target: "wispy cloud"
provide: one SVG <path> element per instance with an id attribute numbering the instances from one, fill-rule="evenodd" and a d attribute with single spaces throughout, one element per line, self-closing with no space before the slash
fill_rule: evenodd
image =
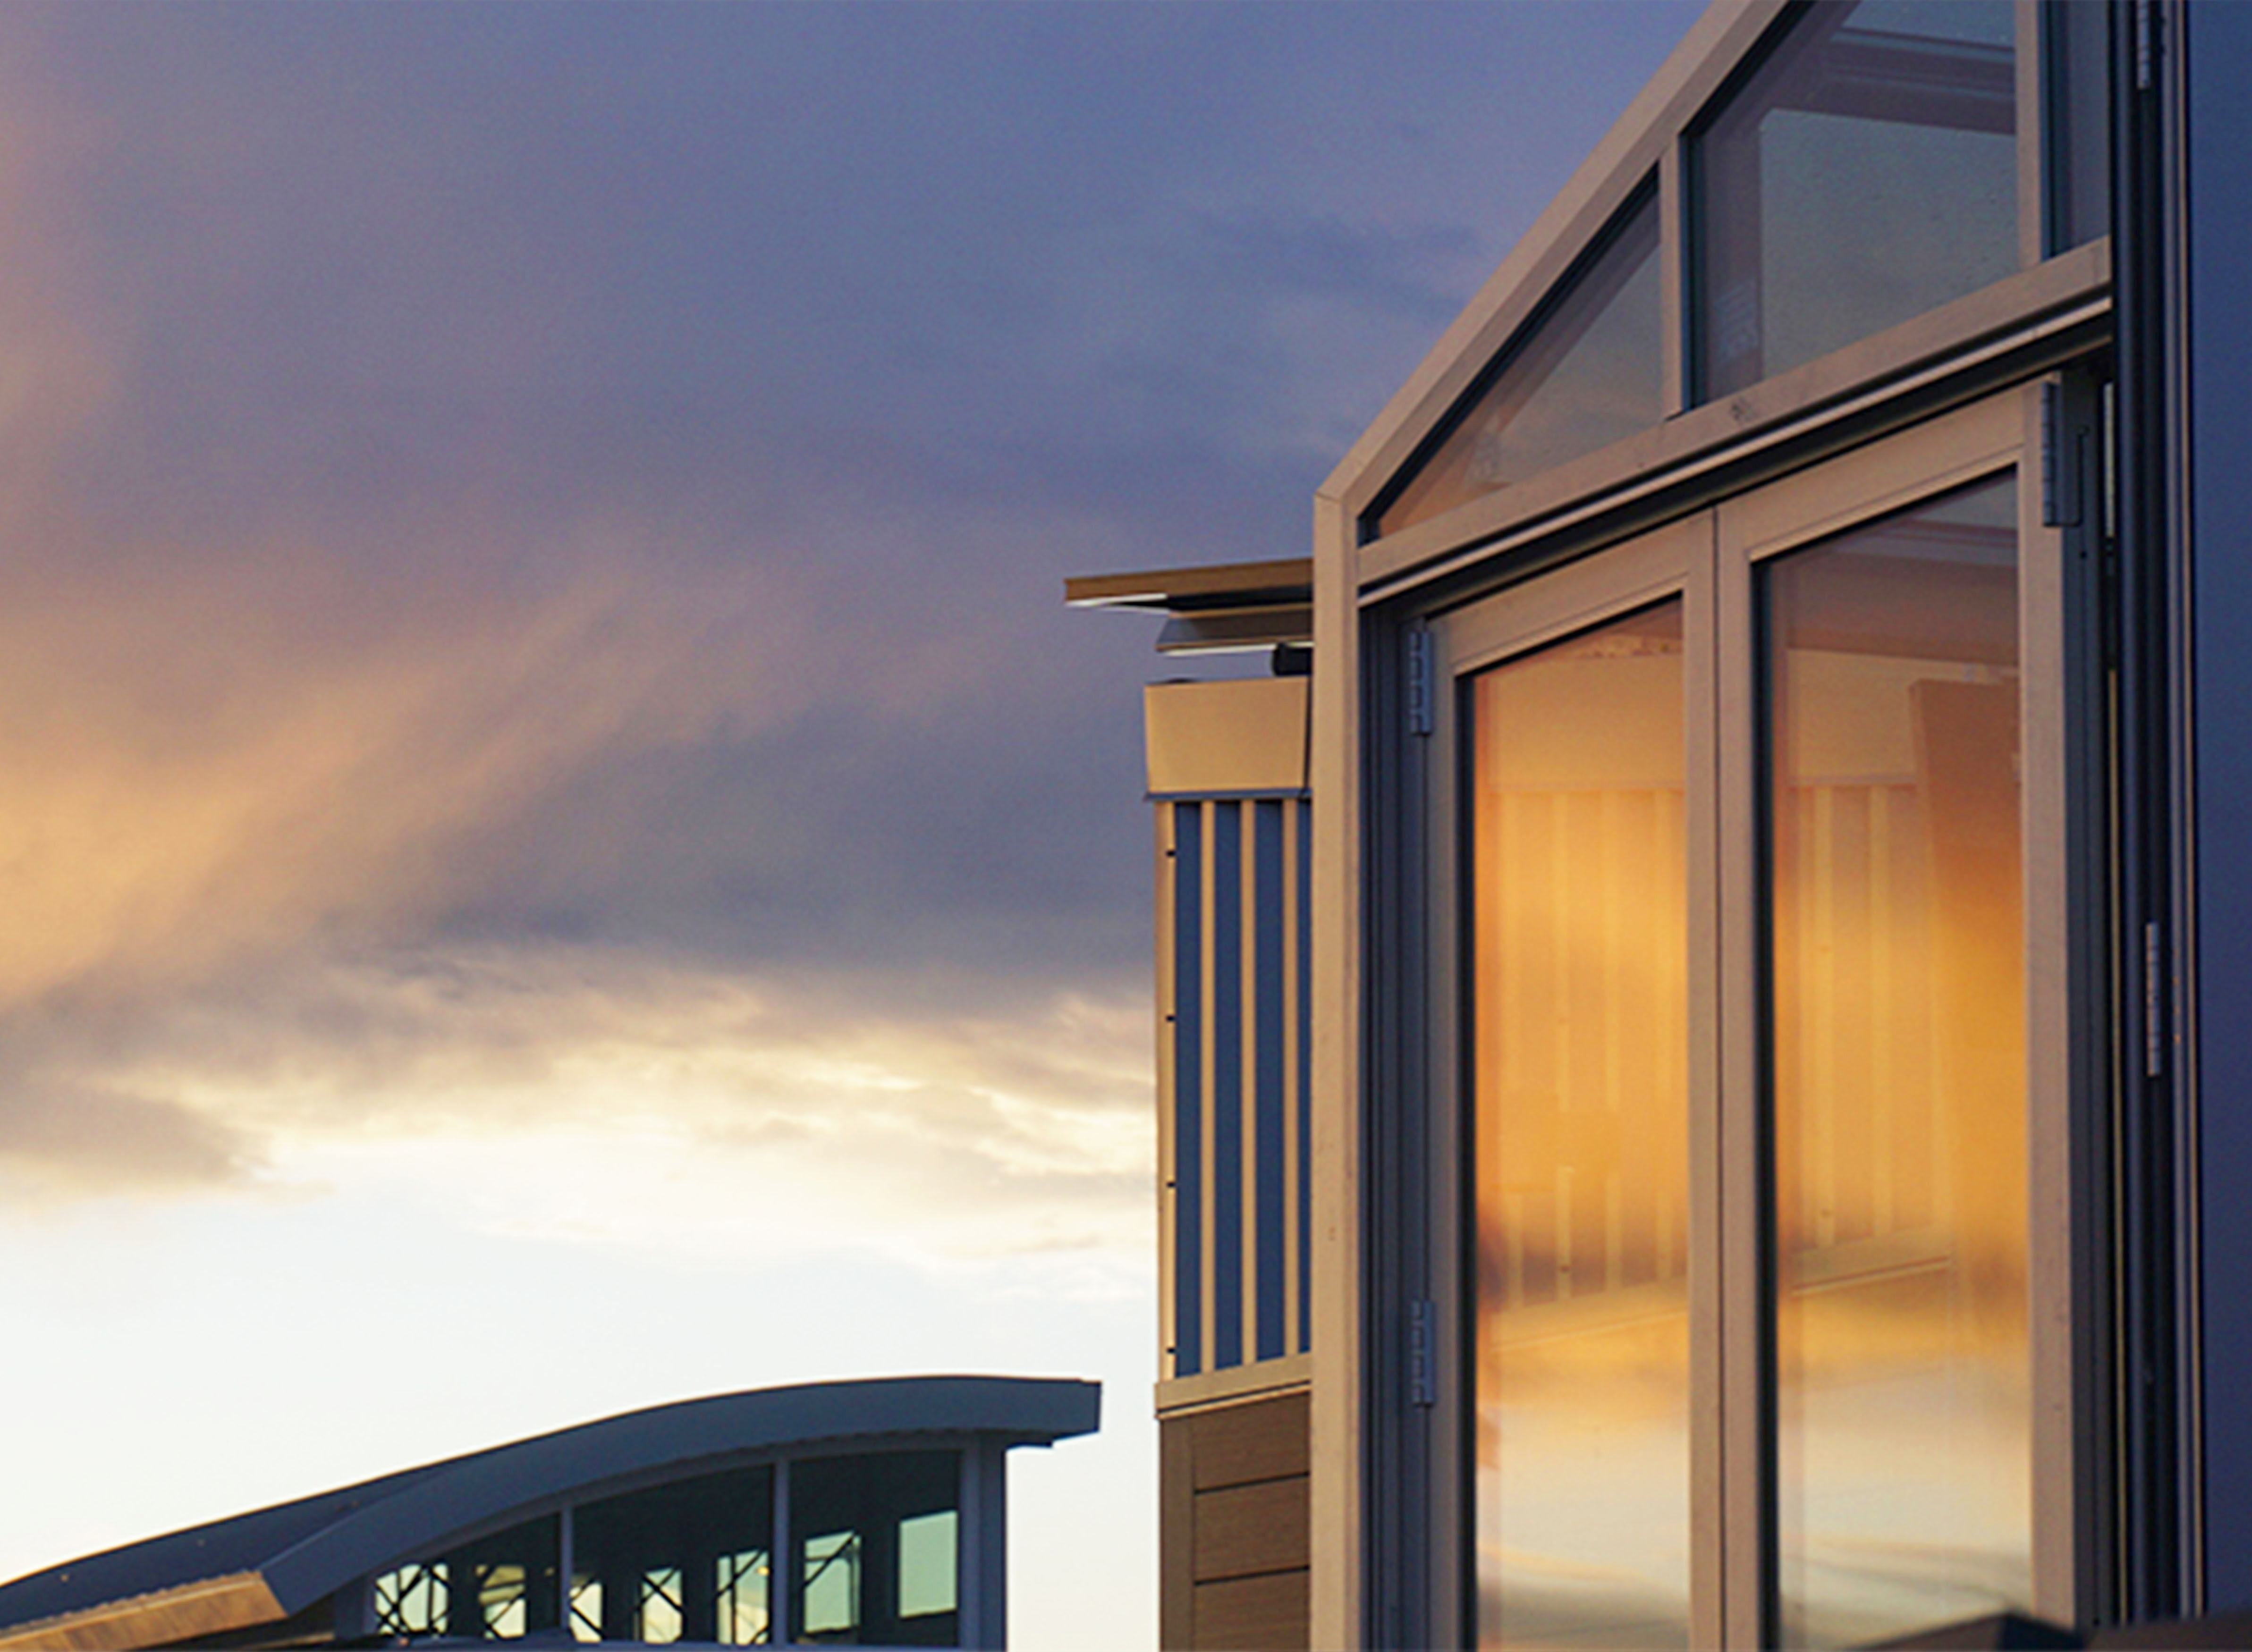
<path id="1" fill-rule="evenodd" d="M 21 1204 L 205 1190 L 300 1197 L 334 1182 L 409 1183 L 504 1232 L 679 1251 L 743 1244 L 762 1252 L 859 1244 L 927 1261 L 1066 1250 L 1138 1259 L 1147 1242 L 1151 1156 L 1146 1001 L 1030 994 L 965 1010 L 957 982 L 767 982 L 602 950 L 548 948 L 291 968 L 136 1015 L 129 1038 L 89 1040 L 85 1022 L 49 1031 L 38 1055 L 66 1078 L 0 1128 L 0 1169 Z"/>

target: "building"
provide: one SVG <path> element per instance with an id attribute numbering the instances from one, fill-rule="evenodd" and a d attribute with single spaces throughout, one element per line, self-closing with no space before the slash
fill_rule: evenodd
<path id="1" fill-rule="evenodd" d="M 506 1640 L 724 1645 L 831 1644 L 997 1648 L 1006 1643 L 1006 1451 L 1094 1432 L 1101 1389 L 1091 1382 L 979 1377 L 927 1377 L 830 1383 L 732 1393 L 626 1413 L 151 1538 L 0 1584 L 0 1649 L 271 1648 Z"/>
<path id="2" fill-rule="evenodd" d="M 1957 1633 L 1957 1644 L 2245 1644 L 2252 1583 L 2252 448 L 2251 8 L 2163 0 L 1718 0 L 1318 492 L 1311 560 L 1073 581 L 1073 600 L 1167 612 L 1166 648 L 1312 642 L 1311 677 L 1152 689 L 1166 1224 L 1164 1623 L 1169 1645 L 1727 1647 L 1869 1644 Z M 1234 1472 L 1302 1416 L 1298 1455 Z M 1199 770 L 1180 722 L 1197 694 L 1213 754 Z M 1255 730 L 1304 760 L 1279 779 Z"/>

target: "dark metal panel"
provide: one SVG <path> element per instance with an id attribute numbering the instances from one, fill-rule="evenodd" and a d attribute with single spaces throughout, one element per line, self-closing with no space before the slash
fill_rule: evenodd
<path id="1" fill-rule="evenodd" d="M 1255 1209 L 1256 1243 L 1255 1357 L 1267 1360 L 1285 1355 L 1285 1281 L 1284 1037 L 1283 995 L 1284 888 L 1282 802 L 1254 802 L 1255 1000 Z"/>
<path id="2" fill-rule="evenodd" d="M 1242 808 L 1239 802 L 1223 802 L 1211 805 L 1213 913 L 1213 1162 L 1214 1344 L 1209 1363 L 1216 1370 L 1238 1365 L 1244 1361 L 1242 1054 L 1244 995 L 1242 972 Z"/>
<path id="3" fill-rule="evenodd" d="M 2194 725 L 2196 993 L 2202 1278 L 2206 1609 L 2220 1611 L 2252 1605 L 2252 1409 L 2242 1402 L 2252 1382 L 2252 313 L 2246 302 L 2252 250 L 2252 7 L 2215 4 L 2164 10 L 2163 21 L 2185 20 L 2187 120 L 2186 240 L 2188 309 L 2188 417 Z"/>
<path id="4" fill-rule="evenodd" d="M 1191 1376 L 1203 1371 L 1202 1322 L 1203 1108 L 1202 926 L 1203 803 L 1175 805 L 1174 892 L 1174 1104 L 1175 1338 L 1171 1376 Z"/>

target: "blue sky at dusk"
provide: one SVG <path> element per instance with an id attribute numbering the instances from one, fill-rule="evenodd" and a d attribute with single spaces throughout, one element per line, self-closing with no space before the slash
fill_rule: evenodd
<path id="1" fill-rule="evenodd" d="M 622 1409 L 716 1390 L 879 1372 L 965 1369 L 1102 1378 L 1104 1435 L 1017 1460 L 1013 1575 L 1019 1645 L 1147 1647 L 1156 1633 L 1148 820 L 1139 800 L 1138 684 L 1160 671 L 1146 622 L 1061 607 L 1066 574 L 1304 553 L 1314 487 L 1691 24 L 1692 3 L 1481 5 L 24 6 L 0 11 L 0 1314 L 13 1353 L 0 1385 L 0 1578 L 187 1522 Z"/>

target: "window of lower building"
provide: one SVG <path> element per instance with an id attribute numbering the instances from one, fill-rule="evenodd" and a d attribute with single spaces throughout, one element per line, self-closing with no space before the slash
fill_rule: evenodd
<path id="1" fill-rule="evenodd" d="M 764 1465 L 677 1482 L 587 1503 L 573 1510 L 571 1629 L 577 1639 L 707 1642 L 737 1645 L 765 1644 L 770 1634 L 774 1470 Z"/>
<path id="2" fill-rule="evenodd" d="M 513 1639 L 559 1627 L 560 1518 L 551 1514 L 448 1551 L 444 1556 L 409 1563 L 372 1579 L 369 1598 L 371 1616 L 378 1633 L 407 1638 Z"/>
<path id="3" fill-rule="evenodd" d="M 960 1602 L 958 1537 L 961 1454 L 953 1451 L 885 1454 L 800 1461 L 791 1467 L 791 1513 L 800 1637 L 817 1642 L 900 1646 L 957 1646 Z"/>

